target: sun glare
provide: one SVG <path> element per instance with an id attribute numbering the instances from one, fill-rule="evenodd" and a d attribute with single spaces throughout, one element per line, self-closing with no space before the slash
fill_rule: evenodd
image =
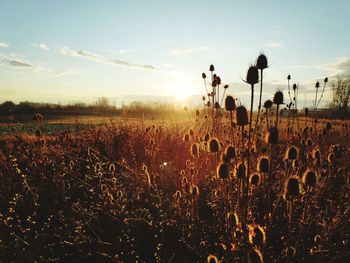
<path id="1" fill-rule="evenodd" d="M 190 86 L 186 84 L 182 83 L 174 83 L 169 86 L 169 93 L 176 98 L 176 100 L 184 101 L 188 99 L 192 94 L 192 91 Z"/>

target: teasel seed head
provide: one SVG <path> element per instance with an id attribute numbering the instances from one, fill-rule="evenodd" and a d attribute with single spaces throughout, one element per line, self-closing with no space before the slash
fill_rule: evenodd
<path id="1" fill-rule="evenodd" d="M 316 185 L 317 180 L 316 173 L 314 171 L 308 170 L 303 174 L 302 180 L 304 184 L 305 185 L 309 187 L 315 187 Z"/>
<path id="2" fill-rule="evenodd" d="M 277 91 L 274 95 L 273 101 L 276 105 L 280 105 L 284 103 L 284 101 L 283 92 L 281 91 Z"/>
<path id="3" fill-rule="evenodd" d="M 249 84 L 253 85 L 258 83 L 259 81 L 259 75 L 258 68 L 255 66 L 250 66 L 247 72 L 246 81 Z"/>
<path id="4" fill-rule="evenodd" d="M 220 146 L 219 142 L 216 138 L 212 138 L 209 142 L 209 149 L 211 153 L 216 153 L 220 150 Z"/>
<path id="5" fill-rule="evenodd" d="M 242 126 L 244 126 L 248 124 L 248 114 L 246 108 L 244 106 L 240 106 L 236 108 L 236 119 L 237 125 Z"/>
<path id="6" fill-rule="evenodd" d="M 227 96 L 225 100 L 225 108 L 227 111 L 231 111 L 230 112 L 235 110 L 236 108 L 236 106 L 234 98 L 231 96 Z"/>

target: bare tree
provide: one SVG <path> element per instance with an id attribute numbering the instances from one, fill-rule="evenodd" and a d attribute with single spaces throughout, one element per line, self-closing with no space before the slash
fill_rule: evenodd
<path id="1" fill-rule="evenodd" d="M 346 116 L 349 112 L 350 92 L 350 76 L 343 77 L 339 76 L 338 77 L 332 84 L 333 94 L 333 99 L 331 104 L 331 108 L 337 113 L 341 115 Z"/>

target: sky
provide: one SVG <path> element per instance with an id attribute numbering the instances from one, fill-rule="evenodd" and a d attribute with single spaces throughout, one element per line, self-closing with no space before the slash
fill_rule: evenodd
<path id="1" fill-rule="evenodd" d="M 350 72 L 350 35 L 347 31 L 350 27 L 350 1 L 343 0 L 275 1 L 212 1 L 200 0 L 172 1 L 168 0 L 148 1 L 91 1 L 87 0 L 37 1 L 0 0 L 0 102 L 10 100 L 17 102 L 26 100 L 52 103 L 91 102 L 102 96 L 109 97 L 119 104 L 123 101 L 162 99 L 171 96 L 177 101 L 184 101 L 191 95 L 203 95 L 205 91 L 201 74 L 208 71 L 210 63 L 214 65 L 224 84 L 229 84 L 228 93 L 241 98 L 243 103 L 248 103 L 250 87 L 243 82 L 247 70 L 262 51 L 267 55 L 269 66 L 263 75 L 267 87 L 263 97 L 270 98 L 277 89 L 286 90 L 288 73 L 293 77 L 291 81 L 299 84 L 301 100 L 306 104 L 313 98 L 315 82 L 320 79 Z M 330 100 L 331 92 L 330 87 L 326 90 L 325 101 Z"/>

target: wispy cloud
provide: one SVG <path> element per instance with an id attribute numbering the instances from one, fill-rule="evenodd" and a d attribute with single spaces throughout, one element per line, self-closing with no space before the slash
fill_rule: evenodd
<path id="1" fill-rule="evenodd" d="M 277 48 L 283 47 L 283 44 L 279 42 L 271 42 L 263 44 L 264 47 Z"/>
<path id="2" fill-rule="evenodd" d="M 8 44 L 1 42 L 0 43 L 0 48 L 5 48 L 9 47 L 9 44 Z"/>
<path id="3" fill-rule="evenodd" d="M 149 64 L 140 64 L 132 63 L 130 62 L 117 59 L 111 59 L 101 55 L 82 50 L 72 48 L 65 46 L 64 46 L 60 48 L 50 48 L 48 45 L 44 44 L 38 44 L 40 45 L 35 44 L 34 46 L 43 50 L 54 52 L 65 56 L 76 57 L 96 62 L 100 63 L 107 64 L 119 67 L 146 70 L 152 70 L 154 71 L 158 69 L 154 66 Z"/>
<path id="4" fill-rule="evenodd" d="M 173 55 L 186 55 L 194 53 L 194 52 L 205 51 L 216 49 L 215 47 L 199 47 L 195 48 L 188 48 L 174 49 L 170 50 L 170 54 Z"/>
<path id="5" fill-rule="evenodd" d="M 285 30 L 280 29 L 276 29 L 265 33 L 265 35 L 278 35 L 285 32 L 283 31 Z"/>
<path id="6" fill-rule="evenodd" d="M 65 75 L 78 73 L 79 71 L 75 69 L 53 69 L 45 67 L 22 58 L 23 56 L 14 55 L 10 55 L 0 54 L 0 65 L 6 66 L 20 71 L 28 72 L 46 76 L 51 77 L 56 77 Z"/>
<path id="7" fill-rule="evenodd" d="M 330 74 L 334 75 L 343 74 L 349 74 L 350 72 L 350 57 L 348 56 L 342 56 L 344 57 L 339 57 L 335 58 L 333 63 L 310 64 L 305 64 L 293 65 L 286 68 L 292 69 L 296 69 L 300 68 L 301 69 L 306 68 L 304 69 L 310 68 L 322 70 L 330 72 Z"/>
<path id="8" fill-rule="evenodd" d="M 129 49 L 118 49 L 120 50 L 113 49 L 108 52 L 111 52 L 113 54 L 118 54 L 120 55 L 134 53 L 135 51 L 136 50 L 131 48 Z"/>

